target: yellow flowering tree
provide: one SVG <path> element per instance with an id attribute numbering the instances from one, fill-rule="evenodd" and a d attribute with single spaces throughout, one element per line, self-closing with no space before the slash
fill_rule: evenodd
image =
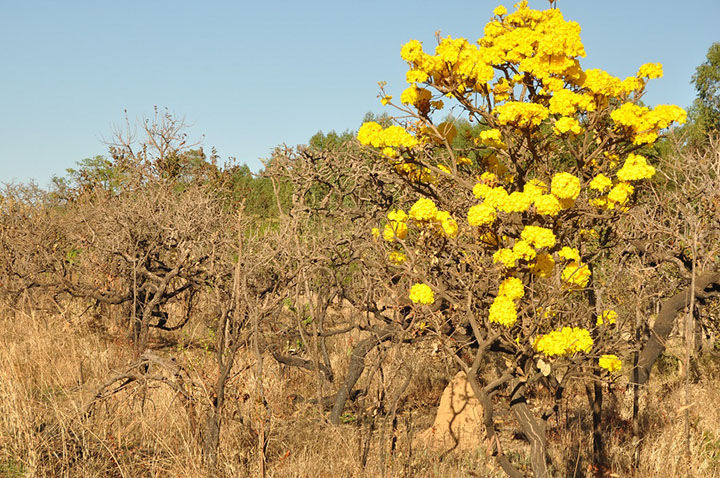
<path id="1" fill-rule="evenodd" d="M 614 226 L 633 207 L 655 170 L 650 147 L 671 124 L 685 122 L 686 112 L 674 105 L 643 106 L 640 101 L 649 80 L 662 76 L 661 64 L 643 64 L 635 75 L 622 80 L 600 69 L 583 69 L 579 60 L 585 56 L 578 23 L 565 20 L 559 9 L 533 10 L 522 0 L 511 14 L 502 5 L 496 8 L 481 37 L 474 44 L 463 38 L 439 38 L 433 54 L 414 39 L 402 46 L 401 55 L 408 65 L 407 87 L 396 102 L 381 83 L 381 104 L 397 108 L 403 118 L 388 128 L 372 121 L 361 125 L 357 139 L 377 152 L 376 157 L 402 179 L 411 200 L 392 209 L 373 231 L 375 243 L 384 249 L 389 263 L 403 273 L 399 292 L 415 304 L 414 319 L 424 324 L 423 333 L 434 334 L 468 374 L 474 392 L 486 408 L 485 425 L 499 463 L 510 476 L 520 476 L 499 445 L 495 432 L 492 395 L 505 386 L 511 409 L 532 447 L 531 460 L 535 476 L 547 476 L 545 428 L 547 416 L 535 417 L 528 406 L 527 391 L 541 383 L 557 393 L 573 377 L 591 376 L 597 382 L 620 372 L 628 347 L 613 331 L 619 318 L 594 286 L 593 278 L 600 260 L 618 244 Z M 436 119 L 450 105 L 465 119 L 481 127 L 471 130 L 470 147 L 459 150 L 452 146 L 458 131 L 452 121 Z M 491 352 L 504 355 L 506 365 L 490 383 L 477 378 L 484 356 Z M 596 436 L 595 452 L 602 452 Z"/>

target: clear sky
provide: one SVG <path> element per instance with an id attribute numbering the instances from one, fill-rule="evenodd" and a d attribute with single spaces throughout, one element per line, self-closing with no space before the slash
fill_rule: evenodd
<path id="1" fill-rule="evenodd" d="M 222 158 L 234 157 L 257 171 L 275 145 L 305 143 L 317 131 L 357 129 L 366 111 L 382 112 L 377 96 L 377 81 L 388 81 L 388 91 L 399 96 L 407 67 L 399 56 L 400 46 L 411 38 L 423 41 L 428 52 L 434 50 L 434 32 L 477 40 L 498 1 L 341 1 L 298 1 L 68 0 L 64 1 L 0 0 L 0 182 L 35 180 L 42 186 L 83 158 L 104 154 L 114 126 L 123 123 L 125 109 L 131 119 L 152 115 L 155 104 L 187 119 L 191 138 L 202 139 L 206 151 L 215 146 Z M 566 18 L 580 23 L 587 56 L 581 64 L 586 68 L 602 68 L 619 77 L 632 76 L 643 62 L 662 62 L 666 77 L 651 82 L 645 100 L 648 104 L 673 103 L 687 108 L 696 96 L 689 79 L 713 42 L 720 41 L 720 0 L 607 0 L 603 1 L 557 0 Z M 530 0 L 530 7 L 544 9 L 549 5 L 546 0 Z M 512 11 L 512 1 L 502 3 Z"/>

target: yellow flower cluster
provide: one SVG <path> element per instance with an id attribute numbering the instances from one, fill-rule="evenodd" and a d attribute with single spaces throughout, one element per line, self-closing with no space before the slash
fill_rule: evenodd
<path id="1" fill-rule="evenodd" d="M 498 209 L 506 213 L 519 212 L 524 212 L 528 210 L 532 204 L 532 200 L 531 197 L 523 192 L 515 191 L 508 195 L 502 203 L 498 205 Z"/>
<path id="2" fill-rule="evenodd" d="M 537 254 L 535 250 L 531 245 L 531 244 L 524 240 L 520 240 L 515 242 L 512 251 L 514 256 L 517 260 L 521 260 L 530 261 L 535 258 Z"/>
<path id="3" fill-rule="evenodd" d="M 487 204 L 495 208 L 499 208 L 507 199 L 509 195 L 505 189 L 501 186 L 491 187 L 484 183 L 477 183 L 473 189 L 473 194 L 479 199 L 484 199 Z"/>
<path id="4" fill-rule="evenodd" d="M 416 283 L 411 287 L 409 297 L 411 301 L 415 303 L 424 304 L 428 305 L 434 303 L 434 292 L 428 285 L 420 283 Z"/>
<path id="5" fill-rule="evenodd" d="M 399 265 L 400 264 L 404 263 L 407 259 L 407 257 L 401 252 L 395 251 L 393 251 L 389 253 L 388 259 L 391 263 Z"/>
<path id="6" fill-rule="evenodd" d="M 424 82 L 428 80 L 428 75 L 424 72 L 416 70 L 409 70 L 406 74 L 406 81 L 411 84 L 419 82 Z"/>
<path id="7" fill-rule="evenodd" d="M 424 88 L 417 87 L 417 85 L 413 84 L 401 93 L 401 102 L 405 104 L 410 104 L 422 111 L 427 111 L 429 108 L 432 95 L 430 91 Z"/>
<path id="8" fill-rule="evenodd" d="M 458 227 L 457 223 L 452 217 L 449 212 L 439 210 L 433 201 L 428 198 L 421 198 L 414 203 L 409 212 L 409 217 L 425 226 L 438 226 L 437 230 L 448 237 L 455 237 L 458 232 Z"/>
<path id="9" fill-rule="evenodd" d="M 569 199 L 574 200 L 579 194 L 581 189 L 580 186 L 580 180 L 575 176 L 566 172 L 562 172 L 554 175 L 551 184 L 551 190 L 554 195 L 561 199 Z"/>
<path id="10" fill-rule="evenodd" d="M 505 143 L 503 142 L 502 137 L 500 130 L 496 129 L 488 129 L 490 130 L 481 131 L 479 135 L 479 142 L 484 145 L 498 149 L 505 149 L 506 147 Z"/>
<path id="11" fill-rule="evenodd" d="M 414 203 L 409 212 L 409 217 L 417 221 L 430 221 L 434 220 L 438 212 L 438 210 L 433 200 L 426 198 L 421 198 Z"/>
<path id="12" fill-rule="evenodd" d="M 526 226 L 521 233 L 521 240 L 516 241 L 512 249 L 501 248 L 496 251 L 493 256 L 494 263 L 502 263 L 506 268 L 511 269 L 516 267 L 518 260 L 531 261 L 537 257 L 538 261 L 534 264 L 530 264 L 531 270 L 535 270 L 539 276 L 549 276 L 554 266 L 554 261 L 546 254 L 540 254 L 539 258 L 536 249 L 546 248 L 550 248 L 555 245 L 556 239 L 552 230 L 536 226 Z"/>
<path id="13" fill-rule="evenodd" d="M 552 114 L 557 114 L 568 117 L 574 115 L 578 109 L 587 111 L 591 111 L 595 109 L 595 104 L 592 96 L 578 93 L 568 89 L 562 89 L 555 92 L 549 101 L 549 112 Z"/>
<path id="14" fill-rule="evenodd" d="M 401 160 L 399 161 L 390 161 L 393 165 L 396 172 L 401 175 L 406 177 L 409 181 L 430 184 L 436 183 L 436 179 L 429 168 L 419 166 L 416 164 Z"/>
<path id="15" fill-rule="evenodd" d="M 458 230 L 458 226 L 457 222 L 453 219 L 448 211 L 438 211 L 435 218 L 435 222 L 439 224 L 440 230 L 445 236 L 453 238 L 457 236 Z"/>
<path id="16" fill-rule="evenodd" d="M 493 10 L 493 14 L 497 16 L 502 16 L 506 14 L 507 14 L 507 10 L 503 5 L 499 5 Z"/>
<path id="17" fill-rule="evenodd" d="M 523 192 L 530 197 L 532 201 L 536 201 L 541 196 L 547 193 L 548 189 L 546 184 L 542 181 L 537 179 L 532 179 L 526 183 L 523 188 Z"/>
<path id="18" fill-rule="evenodd" d="M 558 256 L 564 259 L 571 261 L 580 262 L 580 256 L 579 251 L 575 248 L 571 248 L 567 246 L 563 246 L 558 252 Z"/>
<path id="19" fill-rule="evenodd" d="M 383 237 L 386 241 L 391 242 L 397 238 L 402 240 L 405 239 L 408 233 L 408 227 L 406 222 L 408 218 L 407 214 L 401 210 L 395 210 L 388 213 L 389 222 L 385 226 L 383 233 Z"/>
<path id="20" fill-rule="evenodd" d="M 573 261 L 568 263 L 562 271 L 561 278 L 569 287 L 576 289 L 586 287 L 591 277 L 591 271 L 587 265 L 576 261 Z"/>
<path id="21" fill-rule="evenodd" d="M 616 355 L 610 354 L 605 354 L 600 357 L 598 364 L 600 367 L 605 369 L 611 372 L 620 371 L 622 367 L 622 363 L 620 359 Z"/>
<path id="22" fill-rule="evenodd" d="M 602 193 L 608 190 L 612 187 L 612 180 L 603 174 L 599 174 L 589 183 L 589 187 L 594 190 L 596 190 Z"/>
<path id="23" fill-rule="evenodd" d="M 583 130 L 579 123 L 575 118 L 567 117 L 562 117 L 555 121 L 553 128 L 554 132 L 558 135 L 561 135 L 569 132 L 573 134 L 580 134 Z"/>
<path id="24" fill-rule="evenodd" d="M 542 105 L 534 103 L 529 103 L 512 101 L 503 104 L 496 107 L 494 111 L 497 116 L 497 120 L 499 124 L 506 125 L 510 124 L 522 128 L 539 125 L 544 120 L 548 117 L 549 113 L 548 109 Z"/>
<path id="25" fill-rule="evenodd" d="M 556 242 L 556 238 L 552 230 L 546 228 L 535 226 L 525 226 L 521 234 L 521 238 L 536 248 L 540 249 L 544 247 L 549 248 L 553 247 Z"/>
<path id="26" fill-rule="evenodd" d="M 560 203 L 557 197 L 551 194 L 544 194 L 535 199 L 534 203 L 537 213 L 541 215 L 555 216 L 559 213 L 562 208 Z"/>
<path id="27" fill-rule="evenodd" d="M 621 86 L 624 93 L 629 94 L 635 92 L 641 91 L 645 86 L 644 82 L 640 79 L 636 77 L 628 77 L 622 81 Z"/>
<path id="28" fill-rule="evenodd" d="M 663 76 L 663 69 L 661 63 L 648 63 L 641 66 L 638 71 L 637 74 L 638 77 L 644 77 L 649 79 L 660 78 Z"/>
<path id="29" fill-rule="evenodd" d="M 486 52 L 492 64 L 515 63 L 518 71 L 528 73 L 543 81 L 549 88 L 561 89 L 565 80 L 570 82 L 577 81 L 580 75 L 580 69 L 576 57 L 585 57 L 585 52 L 580 37 L 580 26 L 574 22 L 566 22 L 558 9 L 541 11 L 529 9 L 525 0 L 515 5 L 517 11 L 499 20 L 492 21 L 486 25 L 483 38 L 479 39 L 478 43 Z"/>
<path id="30" fill-rule="evenodd" d="M 555 266 L 555 262 L 551 254 L 547 253 L 538 254 L 534 263 L 530 265 L 530 272 L 535 275 L 542 278 L 549 278 L 552 274 Z"/>
<path id="31" fill-rule="evenodd" d="M 495 220 L 497 216 L 495 208 L 485 203 L 484 203 L 470 207 L 468 211 L 468 223 L 472 226 L 480 226 L 492 224 Z"/>
<path id="32" fill-rule="evenodd" d="M 400 126 L 394 125 L 384 129 L 377 122 L 367 122 L 362 125 L 358 132 L 357 137 L 361 144 L 366 145 L 370 145 L 377 148 L 394 147 L 398 147 L 413 148 L 419 144 L 417 139 Z"/>
<path id="33" fill-rule="evenodd" d="M 522 192 L 516 191 L 509 194 L 505 188 L 501 186 L 492 187 L 489 185 L 497 182 L 497 176 L 492 173 L 486 172 L 481 177 L 481 181 L 474 186 L 473 193 L 478 199 L 484 199 L 482 207 L 476 206 L 471 207 L 468 213 L 468 219 L 471 225 L 484 225 L 492 223 L 497 216 L 496 210 L 508 213 L 528 211 L 533 204 L 535 208 L 535 212 L 540 215 L 556 216 L 563 207 L 558 197 L 552 194 L 545 194 L 548 188 L 543 182 L 536 179 L 530 180 L 525 184 Z"/>
<path id="34" fill-rule="evenodd" d="M 593 179 L 590 184 L 590 188 L 603 192 L 610 188 L 608 195 L 589 200 L 592 205 L 610 210 L 617 208 L 623 211 L 627 210 L 627 204 L 635 189 L 632 184 L 626 181 L 619 181 L 613 186 L 612 181 L 604 175 L 600 174 Z M 653 175 L 655 170 L 644 161 L 635 158 L 630 159 L 630 163 L 626 162 L 627 168 L 624 167 L 618 172 L 618 177 L 640 179 Z"/>
<path id="35" fill-rule="evenodd" d="M 506 268 L 511 269 L 515 267 L 517 262 L 518 258 L 514 253 L 512 249 L 502 248 L 496 251 L 493 256 L 493 263 L 502 263 Z"/>
<path id="36" fill-rule="evenodd" d="M 510 297 L 503 295 L 498 295 L 491 305 L 489 312 L 489 322 L 497 323 L 506 327 L 511 327 L 517 322 L 517 315 L 515 302 Z"/>
<path id="37" fill-rule="evenodd" d="M 503 295 L 508 297 L 514 300 L 522 298 L 524 295 L 524 287 L 522 282 L 519 278 L 515 277 L 509 277 L 500 284 L 499 288 L 498 295 Z"/>
<path id="38" fill-rule="evenodd" d="M 644 156 L 630 153 L 621 169 L 617 171 L 617 178 L 623 181 L 634 181 L 651 178 L 655 173 L 655 168 L 647 164 L 647 160 Z"/>
<path id="39" fill-rule="evenodd" d="M 618 315 L 614 310 L 605 310 L 597 317 L 596 324 L 597 326 L 601 326 L 607 323 L 607 325 L 611 325 L 615 324 L 617 319 Z"/>
<path id="40" fill-rule="evenodd" d="M 585 80 L 581 86 L 593 94 L 608 97 L 618 96 L 623 91 L 622 82 L 619 78 L 613 76 L 603 70 L 597 69 L 589 69 L 585 71 Z M 605 100 L 600 104 L 605 105 Z"/>
<path id="41" fill-rule="evenodd" d="M 560 330 L 556 330 L 544 335 L 538 336 L 534 341 L 533 346 L 537 351 L 549 356 L 557 356 L 572 355 L 579 352 L 589 353 L 592 348 L 593 341 L 588 330 L 576 327 L 564 327 Z"/>
<path id="42" fill-rule="evenodd" d="M 622 127 L 626 128 L 634 134 L 634 144 L 651 144 L 657 140 L 659 130 L 666 128 L 673 122 L 682 124 L 686 121 L 687 115 L 684 109 L 674 105 L 658 105 L 652 110 L 647 107 L 641 106 L 629 102 L 622 105 L 611 113 L 611 117 L 614 122 Z"/>
<path id="43" fill-rule="evenodd" d="M 494 71 L 490 63 L 491 58 L 483 51 L 472 45 L 465 39 L 454 39 L 448 36 L 440 42 L 436 48 L 435 55 L 425 53 L 420 42 L 416 40 L 412 40 L 404 45 L 401 50 L 401 57 L 411 65 L 412 70 L 423 73 L 436 84 L 446 83 L 449 76 L 454 76 L 462 82 L 458 85 L 459 92 L 466 89 L 481 91 L 494 76 Z"/>

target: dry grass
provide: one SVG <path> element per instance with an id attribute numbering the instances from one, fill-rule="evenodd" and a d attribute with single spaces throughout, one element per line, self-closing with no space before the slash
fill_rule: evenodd
<path id="1" fill-rule="evenodd" d="M 84 412 L 97 389 L 132 360 L 132 349 L 118 332 L 111 334 L 87 313 L 74 308 L 27 312 L 18 307 L 1 309 L 0 324 L 0 477 L 48 476 L 86 477 L 163 477 L 214 476 L 202 466 L 200 451 L 186 412 L 169 388 L 129 389 L 103 402 L 90 416 Z M 372 409 L 370 399 L 357 401 L 348 412 L 348 424 L 330 427 L 316 405 L 292 403 L 294 393 L 312 397 L 317 390 L 312 372 L 284 368 L 267 359 L 264 381 L 267 398 L 274 412 L 267 454 L 269 477 L 355 477 L 359 476 L 488 477 L 504 476 L 482 447 L 472 454 L 446 454 L 412 447 L 413 437 L 433 421 L 433 410 L 448 375 L 445 362 L 429 355 L 416 364 L 416 376 L 399 405 L 395 428 L 388 415 Z M 660 372 L 643 395 L 641 421 L 644 432 L 638 470 L 632 470 L 632 458 L 636 448 L 630 428 L 629 391 L 617 391 L 614 405 L 608 398 L 605 421 L 611 476 L 720 477 L 720 386 L 718 365 L 708 358 L 699 361 L 696 379 L 690 389 L 690 456 L 686 452 L 682 378 L 671 365 Z M 255 421 L 261 408 L 253 401 L 253 362 L 249 357 L 238 366 L 247 368 L 230 381 L 217 476 L 252 476 L 257 474 Z M 556 423 L 560 431 L 549 434 L 556 476 L 588 476 L 588 418 L 575 413 L 586 399 L 579 389 L 566 403 Z M 179 337 L 173 351 L 199 381 L 212 378 L 214 357 L 200 346 L 190 347 L 189 342 L 201 343 L 202 328 Z M 403 367 L 375 374 L 368 393 L 393 392 Z M 509 454 L 521 465 L 526 444 L 508 433 L 503 435 Z M 341 367 L 347 362 L 341 352 L 347 344 L 337 343 L 333 366 Z M 396 354 L 392 363 L 408 363 L 401 350 L 388 349 L 379 353 Z M 536 405 L 544 405 L 545 398 L 538 396 Z M 508 417 L 507 430 L 513 428 Z"/>

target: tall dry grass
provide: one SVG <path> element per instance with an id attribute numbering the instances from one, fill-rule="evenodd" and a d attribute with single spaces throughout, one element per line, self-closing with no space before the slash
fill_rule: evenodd
<path id="1" fill-rule="evenodd" d="M 0 477 L 161 477 L 258 476 L 256 422 L 260 406 L 252 400 L 253 375 L 252 356 L 240 357 L 239 372 L 230 381 L 217 471 L 206 470 L 186 410 L 168 387 L 130 388 L 109 398 L 86 414 L 93 395 L 107 380 L 132 362 L 133 348 L 122 332 L 108 330 L 97 316 L 77 304 L 68 307 L 51 303 L 51 308 L 28 303 L 2 307 L 0 317 Z M 266 397 L 273 412 L 270 437 L 266 452 L 268 477 L 466 477 L 504 477 L 481 444 L 473 453 L 445 453 L 421 448 L 412 442 L 415 435 L 432 423 L 433 415 L 447 373 L 441 360 L 425 357 L 399 406 L 394 427 L 386 410 L 372 410 L 373 400 L 360 398 L 350 407 L 345 424 L 333 428 L 316 404 L 292 402 L 297 393 L 311 397 L 316 388 L 315 376 L 310 372 L 282 367 L 270 360 L 265 360 L 264 381 Z M 630 427 L 630 391 L 617 388 L 605 409 L 605 427 L 611 476 L 720 477 L 720 367 L 710 355 L 698 360 L 690 390 L 690 457 L 685 452 L 684 402 L 683 379 L 671 355 L 643 393 L 641 412 L 642 442 L 634 443 Z M 589 423 L 581 390 L 566 400 L 557 419 L 560 432 L 550 436 L 555 476 L 589 477 Z M 194 332 L 178 334 L 171 351 L 193 373 L 198 383 L 211 378 L 214 357 L 199 345 L 205 331 L 195 327 Z M 505 439 L 509 455 L 521 465 L 525 443 L 510 432 L 514 427 L 508 415 Z M 387 368 L 382 379 L 378 373 L 368 374 L 377 384 L 360 383 L 372 393 L 381 393 L 380 381 L 396 382 L 395 372 Z M 343 344 L 334 344 L 333 361 L 340 369 L 346 361 Z M 398 353 L 393 363 L 407 361 L 400 350 L 387 349 L 378 353 Z M 538 396 L 532 405 L 540 409 L 548 404 L 549 397 Z M 639 467 L 632 469 L 633 455 L 639 447 Z M 158 346 L 158 354 L 171 352 Z"/>

